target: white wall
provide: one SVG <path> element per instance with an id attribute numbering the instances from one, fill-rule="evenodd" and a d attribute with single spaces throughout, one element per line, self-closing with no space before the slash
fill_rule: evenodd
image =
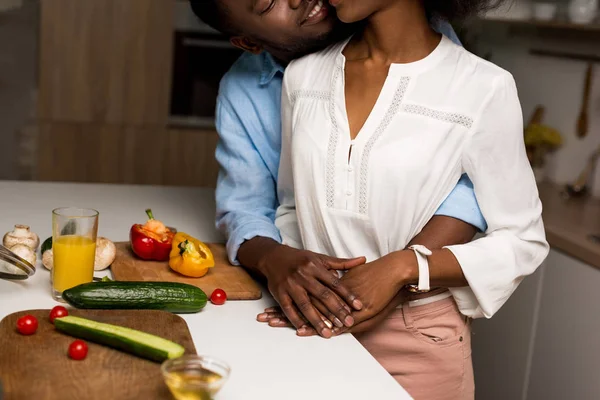
<path id="1" fill-rule="evenodd" d="M 475 49 L 480 55 L 491 54 L 491 61 L 510 71 L 514 76 L 517 83 L 524 113 L 525 123 L 529 120 L 536 106 L 540 104 L 546 106 L 545 123 L 559 130 L 566 142 L 562 149 L 551 156 L 548 169 L 550 180 L 560 183 L 573 182 L 583 169 L 592 151 L 600 145 L 600 65 L 596 64 L 589 114 L 589 129 L 588 136 L 582 140 L 576 137 L 575 131 L 583 96 L 584 77 L 587 66 L 586 62 L 529 55 L 529 49 L 543 49 L 600 56 L 600 33 L 572 35 L 567 31 L 544 31 L 538 37 L 532 29 L 511 34 L 508 24 L 485 22 L 480 25 Z M 594 195 L 600 196 L 600 170 L 595 173 Z"/>

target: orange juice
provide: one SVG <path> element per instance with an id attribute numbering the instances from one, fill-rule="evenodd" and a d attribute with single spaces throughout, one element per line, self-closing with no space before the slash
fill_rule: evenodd
<path id="1" fill-rule="evenodd" d="M 83 283 L 87 283 L 93 281 L 94 266 L 96 246 L 96 242 L 89 238 L 81 236 L 68 235 L 59 237 L 53 241 L 53 253 L 54 263 L 52 271 L 52 277 L 53 287 L 55 291 L 62 293 L 63 291 Z"/>

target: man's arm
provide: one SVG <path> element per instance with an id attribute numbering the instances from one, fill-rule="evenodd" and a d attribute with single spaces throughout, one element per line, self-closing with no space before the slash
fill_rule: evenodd
<path id="1" fill-rule="evenodd" d="M 245 241 L 258 237 L 277 243 L 281 242 L 280 234 L 274 223 L 275 211 L 278 204 L 276 196 L 276 183 L 263 158 L 249 136 L 242 120 L 228 100 L 220 95 L 217 102 L 216 123 L 219 134 L 219 141 L 216 152 L 216 156 L 220 169 L 216 192 L 216 200 L 217 210 L 216 223 L 217 227 L 227 238 L 227 251 L 230 261 L 236 265 L 240 263 L 238 251 Z M 243 97 L 238 100 L 243 101 Z"/>
<path id="2" fill-rule="evenodd" d="M 483 216 L 476 198 L 473 184 L 468 176 L 464 174 L 450 194 L 435 213 L 436 216 L 445 216 L 454 218 L 476 227 L 479 231 L 484 232 L 487 230 L 487 223 Z M 451 226 L 446 227 L 451 229 Z M 473 238 L 471 237 L 469 241 Z"/>

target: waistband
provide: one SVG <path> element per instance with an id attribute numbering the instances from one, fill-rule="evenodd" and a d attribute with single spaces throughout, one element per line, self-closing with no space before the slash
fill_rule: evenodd
<path id="1" fill-rule="evenodd" d="M 402 309 L 406 304 L 410 307 L 416 307 L 434 303 L 448 298 L 452 296 L 451 292 L 446 288 L 436 288 L 427 293 L 410 294 L 405 302 L 399 305 L 397 308 Z"/>
<path id="2" fill-rule="evenodd" d="M 409 307 L 416 307 L 421 306 L 443 300 L 452 296 L 451 292 L 449 291 L 444 291 L 444 292 L 428 297 L 418 299 L 409 301 L 408 304 Z"/>

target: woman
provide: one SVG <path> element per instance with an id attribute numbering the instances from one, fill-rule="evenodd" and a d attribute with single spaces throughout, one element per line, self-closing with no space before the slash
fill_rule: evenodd
<path id="1" fill-rule="evenodd" d="M 385 293 L 390 303 L 406 285 L 415 285 L 426 295 L 404 302 L 379 326 L 356 337 L 416 399 L 473 399 L 474 393 L 468 318 L 491 317 L 506 301 L 524 277 L 534 272 L 549 252 L 541 217 L 541 206 L 535 182 L 524 148 L 521 110 L 514 81 L 508 72 L 468 52 L 430 29 L 429 18 L 460 18 L 488 4 L 483 0 L 329 0 L 343 22 L 367 21 L 362 31 L 346 41 L 291 63 L 285 74 L 282 99 L 283 141 L 279 180 L 280 205 L 276 221 L 286 244 L 337 257 L 365 256 L 375 266 L 394 269 L 399 260 L 412 260 L 413 269 L 394 270 L 393 278 L 374 289 Z M 485 237 L 468 244 L 440 249 L 406 248 L 411 238 L 417 235 L 465 172 L 472 179 L 479 204 L 489 227 Z"/>

